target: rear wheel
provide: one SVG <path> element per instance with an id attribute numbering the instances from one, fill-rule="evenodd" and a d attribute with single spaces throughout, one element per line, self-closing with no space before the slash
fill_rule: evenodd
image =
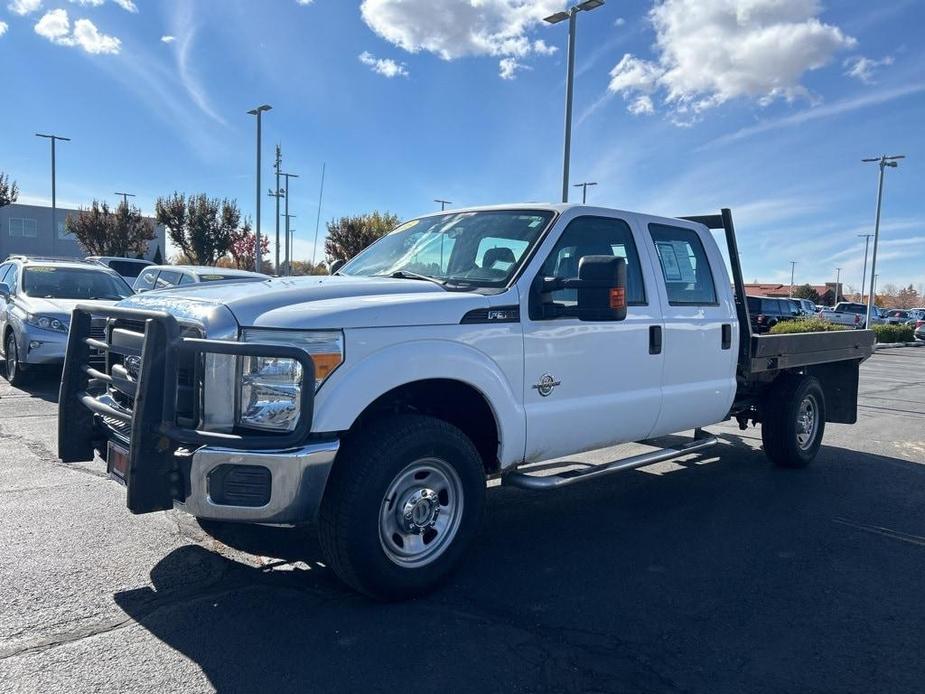
<path id="1" fill-rule="evenodd" d="M 825 425 L 825 404 L 824 393 L 818 380 L 812 376 L 786 378 L 774 386 L 768 396 L 763 409 L 762 432 L 763 447 L 769 458 L 778 466 L 794 468 L 806 467 L 815 457 L 822 442 Z"/>
<path id="2" fill-rule="evenodd" d="M 485 498 L 485 475 L 482 462 L 472 442 L 457 428 L 436 418 L 414 415 L 397 415 L 363 428 L 347 441 L 332 470 L 319 515 L 319 538 L 327 563 L 342 581 L 358 591 L 380 600 L 403 599 L 427 592 L 440 584 L 455 567 L 478 529 Z"/>
<path id="3" fill-rule="evenodd" d="M 18 352 L 15 336 L 13 332 L 9 332 L 4 345 L 6 376 L 10 384 L 15 387 L 21 387 L 26 384 L 27 376 L 26 367 L 20 362 Z"/>

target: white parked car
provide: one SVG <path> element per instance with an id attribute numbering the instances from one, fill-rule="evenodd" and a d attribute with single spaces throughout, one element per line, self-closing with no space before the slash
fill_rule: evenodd
<path id="1" fill-rule="evenodd" d="M 803 467 L 816 457 L 827 422 L 855 423 L 859 364 L 873 352 L 873 333 L 862 331 L 752 336 L 730 211 L 707 217 L 671 218 L 586 206 L 530 204 L 439 213 L 407 222 L 349 261 L 335 276 L 288 278 L 222 286 L 206 284 L 136 296 L 108 310 L 108 373 L 91 383 L 83 366 L 88 312 L 77 309 L 59 403 L 59 456 L 66 462 L 88 460 L 99 450 L 113 478 L 125 485 L 129 510 L 140 514 L 176 507 L 202 518 L 249 523 L 292 524 L 317 522 L 327 565 L 352 588 L 385 600 L 427 592 L 448 575 L 477 535 L 485 503 L 486 479 L 539 492 L 702 451 L 718 442 L 701 428 L 733 418 L 744 428 L 760 421 L 765 452 L 778 466 Z M 690 441 L 580 471 L 538 471 L 524 465 L 580 452 L 692 430 Z M 711 227 L 725 230 L 733 272 L 731 281 Z"/>
<path id="2" fill-rule="evenodd" d="M 205 266 L 175 265 L 152 265 L 143 270 L 136 279 L 132 287 L 138 293 L 156 290 L 169 289 L 179 286 L 208 282 L 214 282 L 257 281 L 269 279 L 267 275 L 243 270 Z"/>

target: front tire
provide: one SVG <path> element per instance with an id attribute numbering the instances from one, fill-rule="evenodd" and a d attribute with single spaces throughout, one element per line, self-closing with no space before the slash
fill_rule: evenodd
<path id="1" fill-rule="evenodd" d="M 326 561 L 338 577 L 353 589 L 379 600 L 399 600 L 423 594 L 437 587 L 459 562 L 478 529 L 484 507 L 485 474 L 481 459 L 470 439 L 457 428 L 439 419 L 417 415 L 397 415 L 375 422 L 348 438 L 333 468 L 319 513 L 319 539 Z"/>
<path id="2" fill-rule="evenodd" d="M 762 442 L 766 454 L 776 466 L 791 468 L 803 468 L 810 464 L 817 454 L 823 438 L 826 418 L 824 393 L 818 379 L 807 377 L 786 377 L 773 386 L 764 405 L 762 424 Z"/>
<path id="3" fill-rule="evenodd" d="M 14 333 L 12 331 L 8 333 L 4 347 L 6 375 L 8 382 L 14 387 L 22 387 L 26 384 L 27 378 L 26 367 L 19 360 L 18 350 Z"/>

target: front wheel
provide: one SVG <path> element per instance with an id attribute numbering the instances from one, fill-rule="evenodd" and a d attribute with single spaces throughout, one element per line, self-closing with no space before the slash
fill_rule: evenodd
<path id="1" fill-rule="evenodd" d="M 809 376 L 800 378 L 788 378 L 773 386 L 764 406 L 762 425 L 762 443 L 767 456 L 777 465 L 782 467 L 799 468 L 807 466 L 816 456 L 822 441 L 826 421 L 824 392 L 818 380 Z"/>
<path id="2" fill-rule="evenodd" d="M 18 350 L 14 333 L 10 332 L 7 336 L 4 347 L 6 375 L 8 382 L 15 387 L 21 387 L 26 384 L 27 376 L 26 367 L 19 360 Z"/>
<path id="3" fill-rule="evenodd" d="M 481 459 L 470 439 L 457 428 L 439 419 L 416 415 L 396 415 L 366 426 L 347 440 L 333 468 L 319 514 L 319 538 L 326 561 L 339 578 L 354 589 L 380 600 L 402 599 L 428 592 L 441 583 L 456 565 L 479 528 L 485 497 L 485 474 Z"/>

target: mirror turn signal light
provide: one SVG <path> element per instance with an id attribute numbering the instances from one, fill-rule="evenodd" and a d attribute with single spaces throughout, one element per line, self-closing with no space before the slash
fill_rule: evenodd
<path id="1" fill-rule="evenodd" d="M 619 288 L 611 288 L 609 297 L 610 301 L 610 308 L 613 310 L 619 310 L 625 308 L 626 304 L 625 297 L 625 289 L 621 287 Z"/>

